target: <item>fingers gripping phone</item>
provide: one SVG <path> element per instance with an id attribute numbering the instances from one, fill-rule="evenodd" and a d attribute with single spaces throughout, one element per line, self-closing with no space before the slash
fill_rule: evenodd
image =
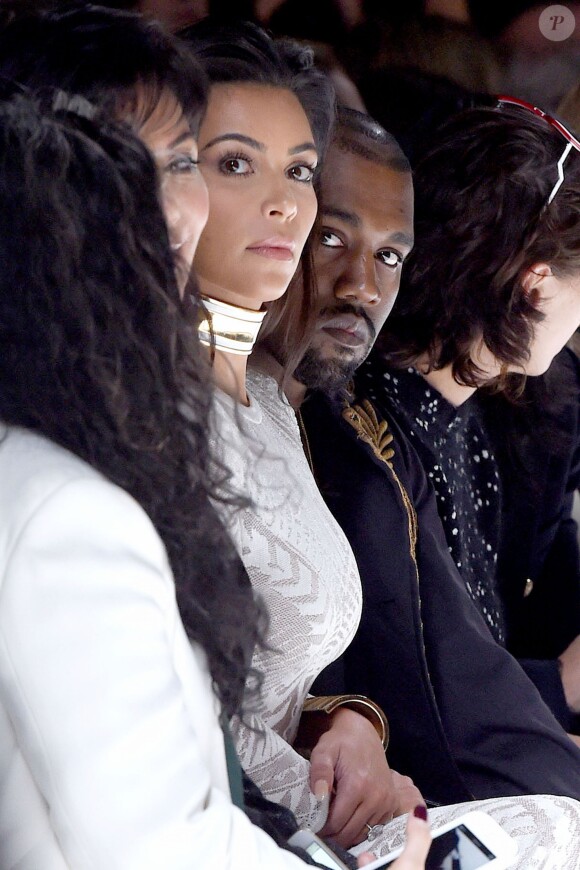
<path id="1" fill-rule="evenodd" d="M 510 867 L 516 859 L 518 850 L 516 841 L 507 834 L 494 819 L 481 811 L 472 811 L 433 831 L 433 839 L 425 864 L 425 870 L 501 870 Z M 403 850 L 403 846 L 367 865 L 365 870 L 387 870 Z"/>
<path id="2" fill-rule="evenodd" d="M 505 870 L 513 864 L 517 856 L 517 843 L 491 817 L 480 811 L 472 811 L 433 831 L 433 840 L 426 861 L 425 870 Z M 345 865 L 332 851 L 328 845 L 309 830 L 300 830 L 289 839 L 290 844 L 302 847 L 318 863 L 333 870 L 348 870 Z M 404 849 L 401 847 L 367 865 L 365 870 L 385 870 L 391 866 Z"/>

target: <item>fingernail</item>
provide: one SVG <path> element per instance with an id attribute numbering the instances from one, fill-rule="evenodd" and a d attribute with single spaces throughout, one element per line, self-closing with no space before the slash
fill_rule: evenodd
<path id="1" fill-rule="evenodd" d="M 314 794 L 317 799 L 321 801 L 329 796 L 329 790 L 328 783 L 324 780 L 318 780 L 314 786 Z"/>
<path id="2" fill-rule="evenodd" d="M 424 805 L 417 805 L 413 811 L 413 815 L 418 818 L 424 820 L 422 821 L 427 821 L 428 814 L 427 811 L 427 807 Z"/>

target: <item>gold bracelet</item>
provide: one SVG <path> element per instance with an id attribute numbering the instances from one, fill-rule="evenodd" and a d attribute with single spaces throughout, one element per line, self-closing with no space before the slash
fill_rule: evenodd
<path id="1" fill-rule="evenodd" d="M 303 707 L 303 713 L 316 712 L 322 712 L 330 715 L 341 707 L 346 707 L 355 711 L 367 719 L 375 728 L 385 750 L 387 749 L 389 740 L 389 724 L 386 715 L 380 706 L 365 696 L 356 694 L 343 694 L 345 695 L 309 697 L 305 701 Z"/>

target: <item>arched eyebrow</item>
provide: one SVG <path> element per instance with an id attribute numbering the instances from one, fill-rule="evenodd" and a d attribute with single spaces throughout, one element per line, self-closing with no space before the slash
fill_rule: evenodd
<path id="1" fill-rule="evenodd" d="M 215 137 L 205 144 L 202 150 L 203 151 L 223 141 L 235 141 L 248 146 L 262 153 L 266 151 L 266 146 L 257 140 L 243 134 L 231 132 L 223 134 Z M 310 149 L 316 153 L 318 152 L 313 142 L 305 142 L 288 149 L 288 154 L 293 155 Z"/>
<path id="2" fill-rule="evenodd" d="M 306 142 L 289 149 L 288 154 L 292 155 L 306 151 L 310 151 L 308 150 L 314 151 L 317 155 L 317 150 L 315 144 L 312 142 Z"/>
<path id="3" fill-rule="evenodd" d="M 208 142 L 203 148 L 204 151 L 218 143 L 225 141 L 236 141 L 249 146 L 261 152 L 265 151 L 265 145 L 250 137 L 240 134 L 231 132 L 233 133 L 226 133 L 215 137 Z"/>

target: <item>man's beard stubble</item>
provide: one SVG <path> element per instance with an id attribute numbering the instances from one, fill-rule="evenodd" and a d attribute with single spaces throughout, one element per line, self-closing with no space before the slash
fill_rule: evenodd
<path id="1" fill-rule="evenodd" d="M 347 391 L 347 387 L 362 360 L 348 359 L 341 360 L 337 358 L 330 360 L 326 359 L 314 348 L 310 347 L 306 352 L 294 373 L 294 378 L 304 385 L 309 389 L 318 390 L 334 399 L 340 397 Z"/>
<path id="2" fill-rule="evenodd" d="M 350 354 L 347 348 L 343 348 L 344 358 L 340 357 L 338 347 L 337 354 L 332 358 L 326 358 L 314 347 L 309 347 L 296 369 L 293 376 L 309 389 L 321 391 L 332 399 L 340 398 L 347 394 L 349 385 L 353 378 L 356 371 L 370 352 L 376 336 L 376 331 L 373 323 L 365 311 L 349 303 L 344 303 L 322 309 L 320 316 L 346 313 L 358 315 L 366 322 L 369 329 L 370 339 L 369 344 L 363 356 L 357 357 Z"/>

